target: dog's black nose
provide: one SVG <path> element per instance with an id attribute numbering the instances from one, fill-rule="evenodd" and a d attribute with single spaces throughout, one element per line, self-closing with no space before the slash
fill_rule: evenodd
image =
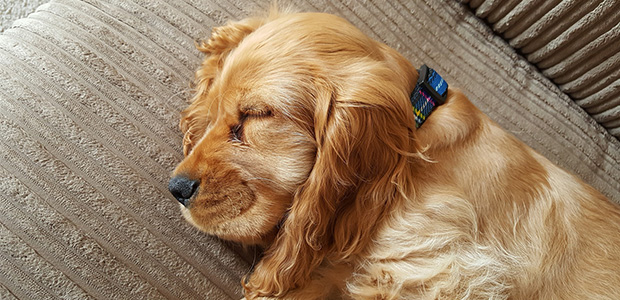
<path id="1" fill-rule="evenodd" d="M 184 176 L 174 176 L 169 182 L 169 187 L 168 185 L 169 190 L 172 194 L 179 202 L 185 206 L 187 206 L 191 197 L 192 197 L 197 190 L 199 186 L 199 180 L 192 180 Z"/>

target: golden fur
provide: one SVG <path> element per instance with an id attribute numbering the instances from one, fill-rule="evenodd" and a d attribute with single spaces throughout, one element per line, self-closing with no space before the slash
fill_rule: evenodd
<path id="1" fill-rule="evenodd" d="M 196 76 L 196 93 L 190 106 L 182 113 L 181 128 L 184 132 L 184 159 L 173 173 L 200 180 L 199 191 L 182 211 L 187 220 L 204 231 L 229 240 L 265 246 L 265 255 L 244 284 L 246 298 L 326 299 L 620 299 L 620 212 L 616 205 L 572 175 L 559 168 L 500 128 L 470 103 L 460 91 L 450 88 L 446 100 L 417 131 L 409 99 L 418 75 L 413 66 L 396 51 L 367 37 L 346 21 L 333 15 L 314 13 L 271 13 L 270 17 L 245 19 L 215 29 L 210 39 L 198 48 L 207 55 Z"/>

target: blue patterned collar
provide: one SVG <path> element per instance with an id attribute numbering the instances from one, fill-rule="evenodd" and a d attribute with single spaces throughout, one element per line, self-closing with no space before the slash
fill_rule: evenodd
<path id="1" fill-rule="evenodd" d="M 444 103 L 446 99 L 448 88 L 447 82 L 434 70 L 425 65 L 423 65 L 418 71 L 419 77 L 416 85 L 410 97 L 416 122 L 416 128 L 419 128 L 425 121 L 435 107 Z"/>

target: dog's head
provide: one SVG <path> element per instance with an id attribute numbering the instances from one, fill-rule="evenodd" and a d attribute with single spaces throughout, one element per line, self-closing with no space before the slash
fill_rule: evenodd
<path id="1" fill-rule="evenodd" d="M 398 193 L 408 193 L 403 171 L 411 155 L 417 150 L 413 136 L 415 123 L 408 98 L 418 75 L 408 61 L 388 47 L 369 38 L 343 19 L 332 15 L 315 13 L 283 14 L 272 13 L 269 17 L 248 19 L 214 29 L 212 37 L 198 48 L 207 55 L 196 75 L 196 93 L 190 106 L 182 113 L 181 128 L 185 132 L 184 147 L 185 158 L 174 171 L 170 186 L 172 193 L 183 204 L 181 209 L 186 219 L 200 229 L 226 239 L 269 246 L 250 283 L 263 294 L 272 294 L 301 284 L 328 251 L 346 256 L 353 254 L 370 238 L 368 234 L 376 221 Z"/>

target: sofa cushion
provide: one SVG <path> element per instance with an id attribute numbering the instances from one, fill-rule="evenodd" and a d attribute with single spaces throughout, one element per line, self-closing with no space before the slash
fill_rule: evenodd
<path id="1" fill-rule="evenodd" d="M 468 3 L 475 9 L 476 15 L 490 23 L 494 31 L 508 40 L 510 45 L 524 55 L 527 60 L 534 64 L 564 92 L 616 137 L 620 139 L 620 1 L 520 1 L 472 0 Z"/>

